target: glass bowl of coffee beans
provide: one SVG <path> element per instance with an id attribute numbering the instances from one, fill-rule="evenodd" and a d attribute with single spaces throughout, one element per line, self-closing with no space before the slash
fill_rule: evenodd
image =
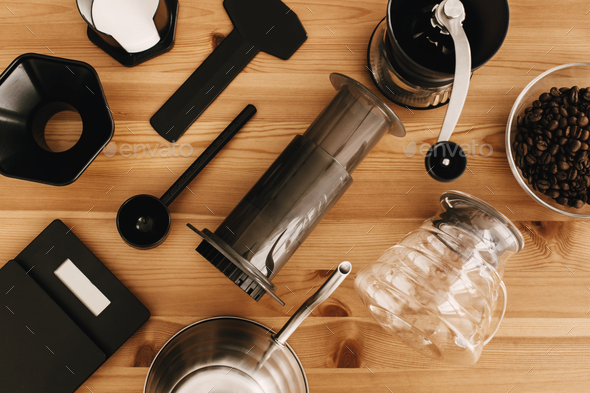
<path id="1" fill-rule="evenodd" d="M 571 217 L 590 218 L 589 196 L 590 192 L 590 63 L 570 63 L 553 68 L 536 77 L 521 93 L 515 101 L 508 120 L 506 134 L 506 146 L 509 165 L 518 182 L 529 195 L 546 208 Z"/>

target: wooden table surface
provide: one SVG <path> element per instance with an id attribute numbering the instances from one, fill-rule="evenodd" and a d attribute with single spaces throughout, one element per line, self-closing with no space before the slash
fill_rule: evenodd
<path id="1" fill-rule="evenodd" d="M 433 143 L 446 109 L 413 112 L 390 103 L 409 131 L 403 140 L 387 134 L 354 174 L 355 182 L 273 281 L 287 306 L 281 307 L 267 295 L 257 304 L 193 250 L 200 241 L 185 224 L 215 229 L 296 134 L 302 134 L 335 93 L 327 77 L 332 71 L 347 74 L 377 92 L 365 67 L 367 43 L 375 26 L 386 14 L 386 1 L 316 0 L 286 2 L 299 16 L 310 37 L 288 62 L 260 53 L 187 132 L 179 142 L 193 146 L 193 157 L 129 157 L 100 155 L 74 184 L 60 188 L 0 177 L 0 265 L 16 256 L 52 219 L 60 218 L 150 310 L 153 317 L 77 391 L 139 393 L 154 355 L 172 334 L 191 322 L 218 315 L 237 315 L 279 328 L 304 300 L 309 289 L 324 282 L 326 272 L 343 260 L 350 260 L 357 272 L 436 212 L 439 195 L 448 188 L 464 191 L 485 200 L 516 222 L 526 241 L 525 249 L 510 260 L 504 277 L 509 296 L 505 320 L 475 366 L 459 367 L 443 364 L 419 355 L 378 327 L 354 292 L 352 276 L 289 340 L 304 365 L 312 392 L 335 393 L 343 392 L 587 392 L 590 388 L 590 270 L 588 262 L 590 231 L 588 223 L 548 212 L 526 195 L 511 174 L 505 155 L 504 132 L 509 110 L 520 91 L 538 74 L 558 64 L 589 60 L 590 6 L 586 0 L 511 0 L 511 24 L 505 43 L 493 59 L 474 74 L 466 104 L 453 138 L 457 143 L 491 144 L 492 156 L 469 158 L 469 170 L 454 184 L 437 183 L 426 174 L 422 156 L 406 157 L 403 150 L 411 144 Z M 73 0 L 2 0 L 0 8 L 0 70 L 24 52 L 34 52 L 89 62 L 99 74 L 116 126 L 114 143 L 144 144 L 152 150 L 166 142 L 148 124 L 152 115 L 233 28 L 220 0 L 181 1 L 175 48 L 168 53 L 131 69 L 122 66 L 87 40 L 86 27 Z M 173 222 L 169 239 L 157 249 L 139 252 L 123 243 L 115 228 L 115 215 L 122 202 L 139 192 L 160 196 L 248 102 L 257 106 L 258 113 L 171 207 Z"/>

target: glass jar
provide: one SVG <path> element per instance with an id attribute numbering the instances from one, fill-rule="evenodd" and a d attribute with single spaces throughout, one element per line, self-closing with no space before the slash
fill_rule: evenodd
<path id="1" fill-rule="evenodd" d="M 480 356 L 483 346 L 489 342 L 498 329 L 506 308 L 506 289 L 502 280 L 506 262 L 511 255 L 520 251 L 524 245 L 524 239 L 512 222 L 488 204 L 470 195 L 455 191 L 443 193 L 440 199 L 441 207 L 437 215 L 425 221 L 421 227 L 405 236 L 398 244 L 385 251 L 377 261 L 358 272 L 355 281 L 355 287 L 361 299 L 379 324 L 418 351 L 428 356 L 455 364 L 468 365 L 476 363 Z"/>

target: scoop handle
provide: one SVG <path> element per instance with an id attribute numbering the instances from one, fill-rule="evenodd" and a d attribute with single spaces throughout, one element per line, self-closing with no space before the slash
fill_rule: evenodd
<path id="1" fill-rule="evenodd" d="M 168 190 L 160 199 L 168 207 L 191 182 L 222 149 L 229 141 L 248 121 L 257 111 L 254 105 L 249 104 L 245 108 L 227 127 L 203 152 Z"/>
<path id="2" fill-rule="evenodd" d="M 350 273 L 352 269 L 351 263 L 346 261 L 339 264 L 337 268 L 318 290 L 309 298 L 305 301 L 289 320 L 277 334 L 273 335 L 273 340 L 280 346 L 284 346 L 291 335 L 308 316 L 312 313 L 315 308 L 326 300 L 339 286 Z"/>

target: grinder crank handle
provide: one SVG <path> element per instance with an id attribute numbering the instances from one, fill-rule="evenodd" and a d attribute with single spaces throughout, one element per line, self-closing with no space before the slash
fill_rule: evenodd
<path id="1" fill-rule="evenodd" d="M 245 41 L 237 29 L 234 29 L 196 70 L 152 117 L 150 121 L 151 125 L 162 137 L 171 142 L 177 141 L 192 124 L 254 57 L 260 51 L 255 46 Z"/>
<path id="2" fill-rule="evenodd" d="M 457 124 L 465 102 L 469 87 L 472 62 L 469 42 L 462 25 L 465 18 L 465 11 L 463 5 L 460 0 L 444 0 L 436 10 L 436 18 L 450 34 L 454 42 L 455 56 L 455 72 L 451 97 L 438 140 L 437 142 L 445 142 L 449 140 Z"/>
<path id="3" fill-rule="evenodd" d="M 435 19 L 444 32 L 448 32 L 453 39 L 455 52 L 455 73 L 451 97 L 437 143 L 430 148 L 425 158 L 425 165 L 428 174 L 437 181 L 446 182 L 454 181 L 462 175 L 467 166 L 467 161 L 465 153 L 460 146 L 449 140 L 457 124 L 465 102 L 468 91 L 471 73 L 471 53 L 468 39 L 462 26 L 465 16 L 465 10 L 460 0 L 444 0 L 435 9 Z"/>

